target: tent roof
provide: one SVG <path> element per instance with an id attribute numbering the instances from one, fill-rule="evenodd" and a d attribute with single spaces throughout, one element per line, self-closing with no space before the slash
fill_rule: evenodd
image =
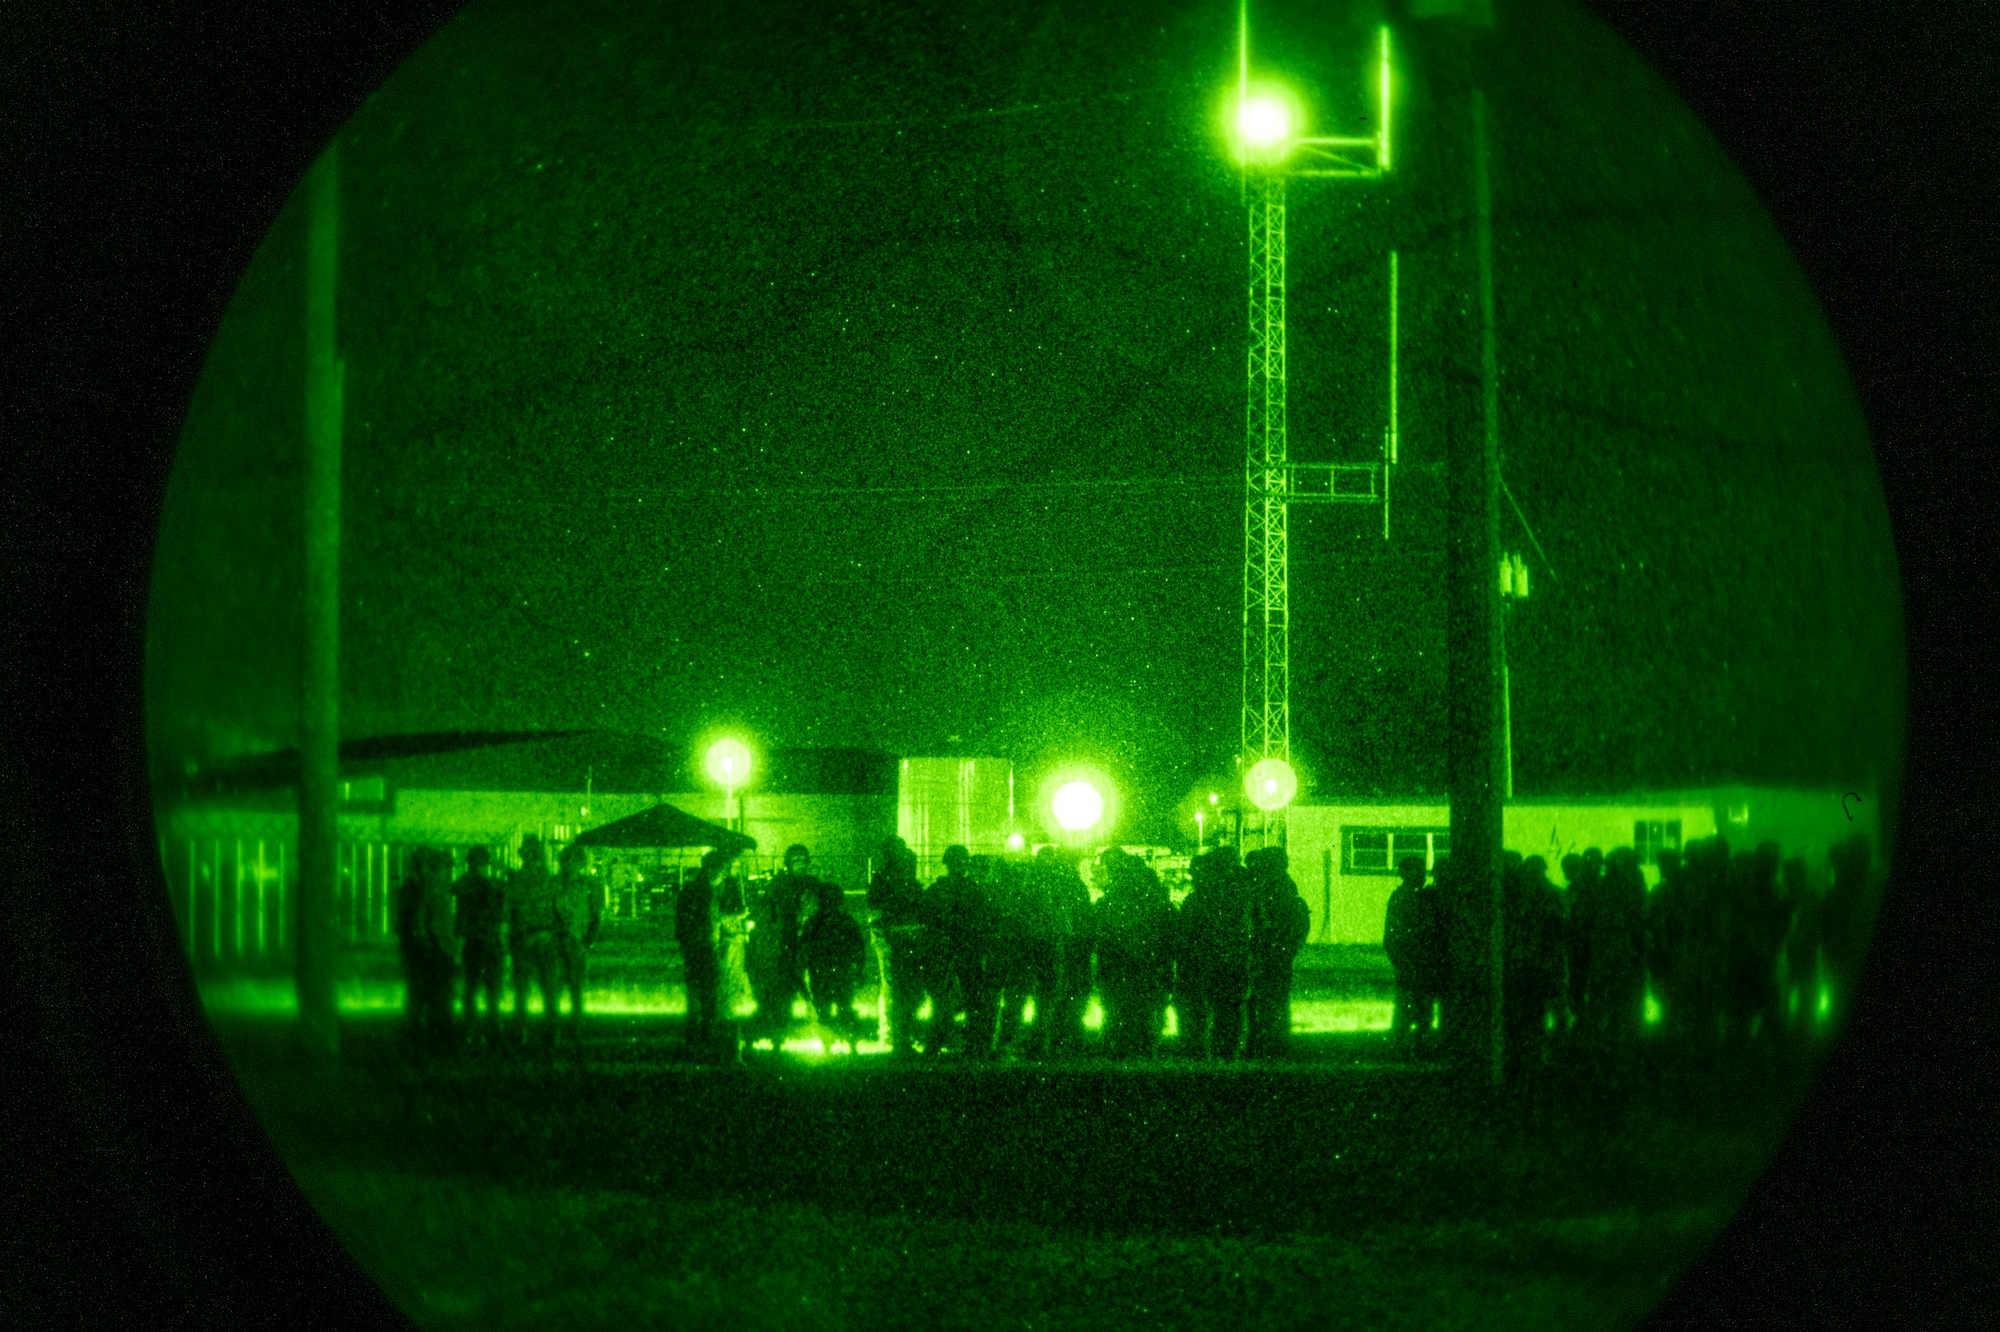
<path id="1" fill-rule="evenodd" d="M 665 803 L 660 803 L 638 813 L 584 832 L 572 844 L 590 847 L 709 847 L 738 852 L 756 849 L 756 839 L 695 817 Z"/>

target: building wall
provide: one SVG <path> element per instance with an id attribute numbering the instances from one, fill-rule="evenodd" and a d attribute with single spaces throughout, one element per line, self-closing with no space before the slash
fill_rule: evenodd
<path id="1" fill-rule="evenodd" d="M 486 845 L 503 865 L 512 866 L 522 835 L 532 832 L 555 848 L 590 828 L 642 811 L 660 799 L 652 794 L 508 791 L 453 791 L 403 788 L 359 811 L 339 815 L 338 874 L 335 891 L 336 930 L 347 946 L 376 946 L 394 941 L 391 896 L 414 846 L 440 845 L 453 851 L 461 869 L 471 846 Z M 213 802 L 172 807 L 160 819 L 159 850 L 165 885 L 191 959 L 204 974 L 284 968 L 292 957 L 290 906 L 296 887 L 297 819 L 292 809 Z M 815 873 L 851 889 L 863 888 L 880 847 L 896 828 L 897 802 L 893 795 L 740 795 L 746 831 L 759 845 L 739 866 L 750 874 L 775 869 L 786 845 L 803 841 L 813 852 Z M 665 802 L 713 823 L 724 820 L 721 792 L 669 793 Z"/>
<path id="2" fill-rule="evenodd" d="M 963 844 L 975 855 L 1000 855 L 1013 828 L 1012 765 L 1007 760 L 990 758 L 912 758 L 901 760 L 895 830 L 917 855 L 920 876 L 926 879 L 942 874 L 942 853 L 948 845 Z"/>

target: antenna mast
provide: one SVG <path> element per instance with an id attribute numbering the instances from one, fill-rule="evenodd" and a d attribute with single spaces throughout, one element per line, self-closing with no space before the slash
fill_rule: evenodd
<path id="1" fill-rule="evenodd" d="M 1389 415 L 1380 463 L 1295 463 L 1289 458 L 1286 337 L 1287 183 L 1291 176 L 1377 180 L 1390 168 L 1390 35 L 1387 26 L 1378 29 L 1374 90 L 1378 113 L 1372 136 L 1309 137 L 1292 135 L 1289 107 L 1276 96 L 1252 95 L 1246 0 L 1240 0 L 1236 124 L 1248 226 L 1248 306 L 1241 723 L 1241 756 L 1245 772 L 1264 759 L 1290 762 L 1289 673 L 1289 506 L 1294 502 L 1383 503 L 1385 540 L 1388 536 L 1388 483 L 1396 452 L 1396 257 L 1392 252 L 1389 267 L 1390 318 Z M 1283 839 L 1284 809 L 1266 811 L 1265 841 Z"/>

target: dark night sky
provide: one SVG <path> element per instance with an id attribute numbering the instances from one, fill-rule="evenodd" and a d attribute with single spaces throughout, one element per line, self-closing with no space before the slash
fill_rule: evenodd
<path id="1" fill-rule="evenodd" d="M 686 738 L 728 720 L 768 742 L 1097 759 L 1168 803 L 1235 751 L 1239 667 L 1244 219 L 1214 115 L 1232 72 L 1234 7 L 1121 2 L 1076 11 L 1038 4 L 884 7 L 476 4 L 406 65 L 344 131 L 341 340 L 348 367 L 342 670 L 345 732 L 596 725 Z M 1505 474 L 1549 556 L 1510 629 L 1518 789 L 1527 794 L 1727 780 L 1840 783 L 1890 772 L 1900 733 L 1902 651 L 1894 559 L 1860 411 L 1816 303 L 1753 194 L 1668 89 L 1594 20 L 1554 3 L 1507 6 L 1492 69 Z M 1403 249 L 1403 458 L 1392 542 L 1369 507 L 1294 511 L 1294 748 L 1310 782 L 1347 792 L 1438 792 L 1443 776 L 1442 436 L 1476 362 L 1453 322 L 1472 294 L 1451 276 L 1468 200 L 1430 165 L 1441 128 L 1414 76 L 1397 127 L 1404 167 L 1392 183 L 1298 182 L 1290 209 L 1293 456 L 1367 459 L 1383 429 L 1383 255 Z M 294 742 L 303 213 L 295 199 L 244 276 L 189 412 L 156 560 L 148 671 L 155 744 L 163 761 Z M 1323 129 L 1360 128 L 1372 9 L 1262 4 L 1260 51 L 1313 95 Z"/>

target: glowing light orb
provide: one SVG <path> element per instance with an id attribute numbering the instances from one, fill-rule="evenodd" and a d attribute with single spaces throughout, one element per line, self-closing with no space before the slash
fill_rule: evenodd
<path id="1" fill-rule="evenodd" d="M 750 775 L 752 760 L 748 747 L 735 738 L 723 738 L 712 745 L 706 753 L 706 769 L 710 777 L 718 783 L 727 787 L 742 785 Z"/>
<path id="2" fill-rule="evenodd" d="M 1016 851 L 1023 849 L 1025 845 L 1025 840 L 1022 834 L 1016 832 L 1010 834 L 1006 840 L 1007 850 Z"/>
<path id="3" fill-rule="evenodd" d="M 1056 791 L 1051 806 L 1052 813 L 1058 824 L 1067 831 L 1080 832 L 1093 827 L 1102 816 L 1104 803 L 1101 793 L 1088 782 L 1079 780 L 1067 783 Z"/>
<path id="4" fill-rule="evenodd" d="M 1297 794 L 1298 785 L 1296 773 L 1285 760 L 1277 758 L 1266 758 L 1253 765 L 1245 774 L 1244 785 L 1246 796 L 1261 810 L 1268 812 L 1285 808 Z"/>
<path id="5" fill-rule="evenodd" d="M 1253 95 L 1242 100 L 1237 111 L 1237 130 L 1246 146 L 1255 149 L 1268 149 L 1284 143 L 1292 135 L 1292 118 L 1290 108 L 1278 98 L 1266 95 Z"/>

